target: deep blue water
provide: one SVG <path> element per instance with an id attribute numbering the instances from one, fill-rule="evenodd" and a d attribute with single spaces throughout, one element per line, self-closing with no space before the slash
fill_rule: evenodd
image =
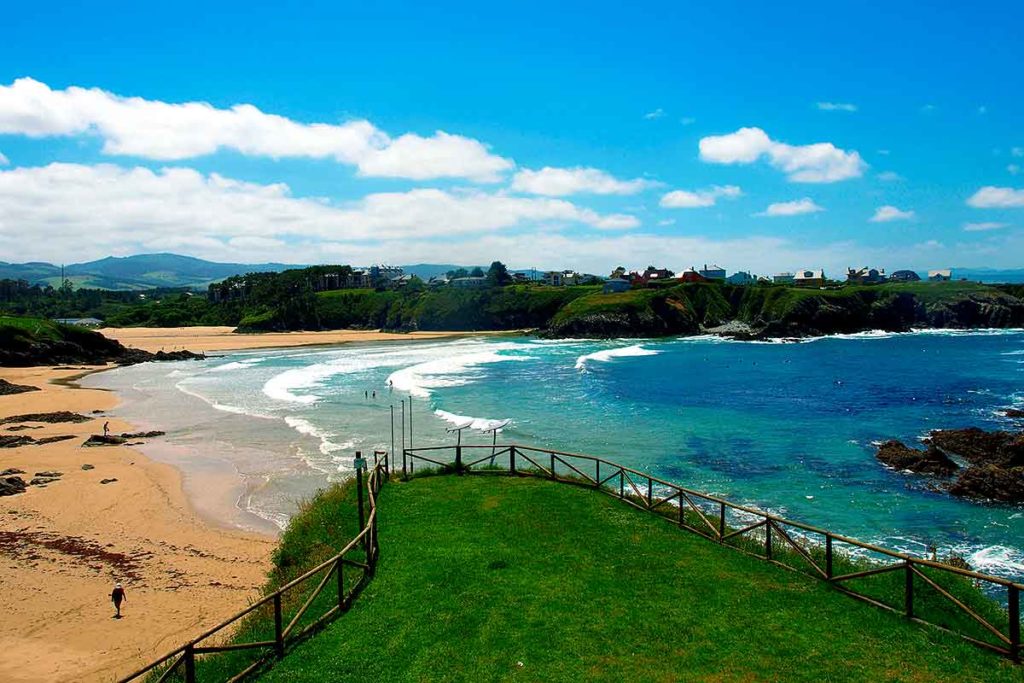
<path id="1" fill-rule="evenodd" d="M 171 438 L 195 439 L 183 396 L 208 412 L 218 406 L 222 421 L 209 428 L 210 438 L 279 453 L 274 468 L 237 458 L 234 468 L 261 481 L 248 498 L 251 509 L 280 522 L 311 487 L 348 473 L 354 449 L 390 448 L 390 406 L 411 395 L 417 447 L 451 442 L 445 429 L 462 416 L 478 418 L 478 427 L 490 420 L 512 419 L 500 439 L 604 456 L 689 486 L 885 546 L 924 555 L 929 545 L 967 556 L 976 569 L 1024 577 L 1024 508 L 966 502 L 929 490 L 927 479 L 886 470 L 875 461 L 872 442 L 896 438 L 912 443 L 932 429 L 969 426 L 1013 428 L 997 411 L 1024 402 L 1024 332 L 970 333 L 869 334 L 827 338 L 802 343 L 752 344 L 707 338 L 649 341 L 557 341 L 497 338 L 242 353 L 198 363 L 130 368 L 99 376 L 98 383 L 122 389 L 130 386 L 148 395 L 147 412 L 155 401 L 179 401 Z M 467 429 L 466 442 L 489 442 L 490 437 Z M 123 408 L 126 417 L 139 419 L 130 400 Z"/>

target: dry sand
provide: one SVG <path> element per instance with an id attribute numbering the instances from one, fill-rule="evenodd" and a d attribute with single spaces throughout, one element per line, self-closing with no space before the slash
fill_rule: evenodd
<path id="1" fill-rule="evenodd" d="M 0 434 L 25 434 L 35 438 L 68 433 L 76 438 L 57 443 L 0 449 L 0 471 L 12 468 L 23 470 L 26 483 L 36 472 L 59 471 L 64 476 L 45 487 L 30 486 L 26 492 L 0 499 L 0 682 L 110 680 L 130 672 L 245 606 L 259 591 L 268 570 L 275 539 L 239 531 L 214 528 L 196 517 L 183 493 L 181 478 L 175 468 L 150 461 L 127 446 L 81 448 L 87 435 L 101 433 L 105 418 L 91 411 L 112 409 L 118 399 L 113 393 L 49 383 L 78 375 L 83 371 L 44 368 L 4 369 L 0 376 L 12 382 L 40 387 L 41 391 L 0 397 L 0 416 L 68 410 L 96 418 L 83 424 L 31 424 L 42 428 L 11 432 L 12 424 L 0 425 Z M 114 619 L 109 595 L 115 580 L 123 582 L 127 595 L 122 619 Z M 131 430 L 130 426 L 111 418 L 111 434 Z M 149 337 L 155 346 L 179 343 L 170 337 Z M 211 351 L 219 333 L 206 328 Z M 118 481 L 102 485 L 100 480 L 112 478 Z M 94 469 L 81 469 L 88 462 Z"/>
<path id="2" fill-rule="evenodd" d="M 104 328 L 98 331 L 109 337 L 117 340 L 126 346 L 137 348 L 152 352 L 186 349 L 198 353 L 205 353 L 231 350 L 365 342 L 428 340 L 473 335 L 489 335 L 516 334 L 521 332 L 415 332 L 404 334 L 375 331 L 345 330 L 314 332 L 295 332 L 244 334 L 233 334 L 233 327 L 216 327 L 148 328 Z"/>

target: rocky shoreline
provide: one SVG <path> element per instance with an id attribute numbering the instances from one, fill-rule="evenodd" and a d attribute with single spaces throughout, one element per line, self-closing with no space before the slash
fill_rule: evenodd
<path id="1" fill-rule="evenodd" d="M 1005 503 L 1024 503 L 1024 432 L 996 431 L 989 432 L 973 427 L 961 429 L 934 430 L 923 440 L 924 450 L 909 447 L 898 440 L 889 440 L 879 446 L 876 455 L 879 462 L 892 469 L 931 477 L 939 481 L 933 487 L 954 496 L 976 501 L 993 501 Z"/>

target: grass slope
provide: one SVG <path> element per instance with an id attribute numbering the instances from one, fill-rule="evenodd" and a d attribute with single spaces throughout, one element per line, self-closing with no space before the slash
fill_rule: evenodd
<path id="1" fill-rule="evenodd" d="M 1021 670 L 950 635 L 915 625 L 837 593 L 827 585 L 729 550 L 591 491 L 535 479 L 445 476 L 388 484 L 381 494 L 381 555 L 377 575 L 347 614 L 293 651 L 262 678 L 271 681 L 342 680 L 557 680 L 1020 681 Z M 296 553 L 296 540 L 311 544 L 316 524 L 299 520 L 300 529 L 285 535 L 282 558 Z"/>

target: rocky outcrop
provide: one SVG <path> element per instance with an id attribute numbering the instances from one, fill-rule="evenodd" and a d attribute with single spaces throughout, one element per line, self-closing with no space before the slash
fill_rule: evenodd
<path id="1" fill-rule="evenodd" d="M 38 387 L 27 385 L 22 385 L 14 384 L 3 379 L 0 379 L 0 395 L 11 395 L 35 391 L 39 391 Z"/>
<path id="2" fill-rule="evenodd" d="M 55 424 L 58 423 L 82 423 L 90 421 L 92 418 L 76 413 L 68 411 L 55 411 L 57 412 L 24 414 L 0 418 L 0 424 L 31 422 Z"/>
<path id="3" fill-rule="evenodd" d="M 1024 434 L 1002 431 L 989 432 L 976 428 L 933 430 L 925 440 L 926 450 L 913 449 L 894 439 L 879 446 L 876 458 L 881 462 L 895 469 L 950 479 L 956 474 L 956 479 L 940 487 L 953 495 L 973 500 L 1024 503 Z M 959 458 L 968 465 L 962 469 L 953 458 Z"/>
<path id="4" fill-rule="evenodd" d="M 86 441 L 81 445 L 84 447 L 109 446 L 124 445 L 127 441 L 127 439 L 119 436 L 111 435 L 90 435 Z"/>
<path id="5" fill-rule="evenodd" d="M 924 451 L 907 447 L 902 442 L 895 440 L 890 440 L 879 446 L 876 458 L 884 464 L 897 470 L 946 477 L 950 476 L 960 470 L 959 466 L 941 451 L 933 446 Z"/>
<path id="6" fill-rule="evenodd" d="M 950 487 L 949 491 L 952 495 L 973 499 L 991 500 L 1012 503 L 1024 502 L 1024 467 L 1005 468 L 990 464 L 969 467 Z"/>
<path id="7" fill-rule="evenodd" d="M 127 433 L 120 434 L 120 437 L 127 440 L 132 439 L 153 438 L 165 435 L 165 431 L 158 431 L 154 430 L 154 431 Z"/>
<path id="8" fill-rule="evenodd" d="M 5 477 L 0 477 L 0 497 L 23 493 L 26 489 L 26 484 L 22 478 L 18 476 L 9 476 Z"/>
<path id="9" fill-rule="evenodd" d="M 15 448 L 23 446 L 36 446 L 63 441 L 75 438 L 73 435 L 57 435 L 36 439 L 30 436 L 24 435 L 0 435 L 0 448 Z"/>

